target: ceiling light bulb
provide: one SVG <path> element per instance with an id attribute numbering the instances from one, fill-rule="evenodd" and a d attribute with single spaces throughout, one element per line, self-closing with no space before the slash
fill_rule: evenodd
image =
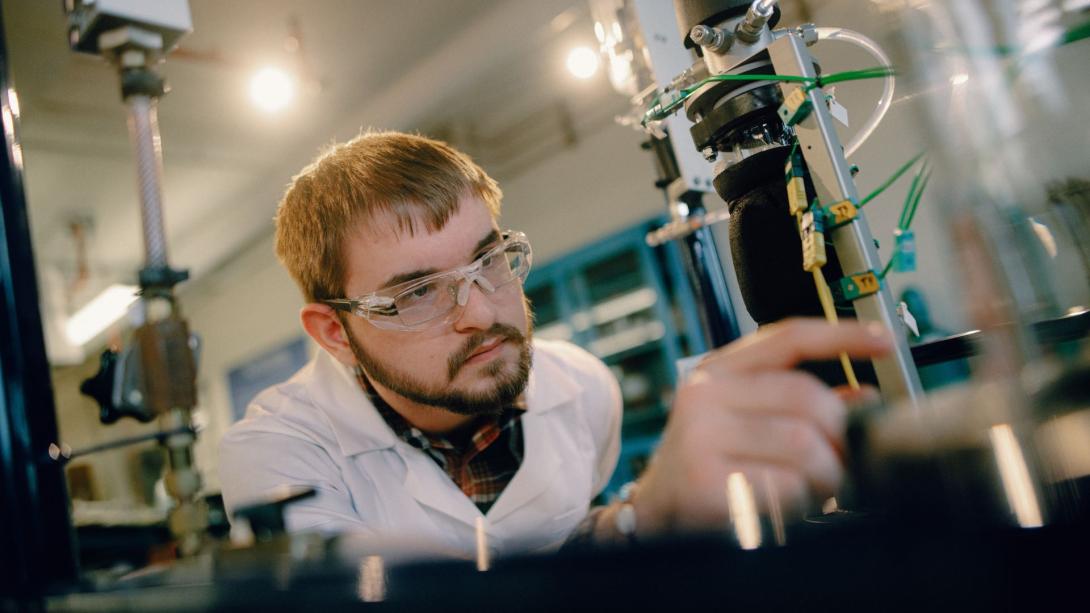
<path id="1" fill-rule="evenodd" d="M 290 103 L 294 96 L 295 84 L 291 77 L 281 69 L 268 67 L 256 72 L 250 83 L 250 96 L 255 105 L 267 112 L 274 112 L 283 109 Z"/>
<path id="2" fill-rule="evenodd" d="M 586 47 L 577 47 L 569 53 L 566 64 L 569 71 L 576 77 L 582 79 L 588 79 L 596 73 L 598 67 L 599 59 L 598 54 Z"/>

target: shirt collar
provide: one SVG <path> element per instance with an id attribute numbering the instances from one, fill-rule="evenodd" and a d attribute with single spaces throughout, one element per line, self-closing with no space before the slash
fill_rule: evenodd
<path id="1" fill-rule="evenodd" d="M 325 415 L 343 455 L 347 456 L 394 447 L 399 437 L 379 413 L 360 385 L 352 369 L 340 363 L 324 350 L 320 350 L 314 360 L 306 386 L 316 408 Z M 525 395 L 525 415 L 543 413 L 572 401 L 582 390 L 582 386 L 554 355 L 537 350 L 540 346 L 535 342 L 535 354 Z"/>

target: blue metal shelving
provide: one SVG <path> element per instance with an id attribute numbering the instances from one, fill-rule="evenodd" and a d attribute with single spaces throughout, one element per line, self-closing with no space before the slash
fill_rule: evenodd
<path id="1" fill-rule="evenodd" d="M 536 264 L 526 283 L 526 291 L 538 316 L 536 335 L 549 338 L 565 338 L 598 355 L 618 375 L 625 398 L 621 459 L 605 494 L 613 495 L 626 482 L 634 478 L 658 442 L 677 380 L 675 364 L 680 358 L 706 351 L 695 300 L 686 277 L 679 249 L 672 243 L 656 248 L 648 247 L 644 239 L 648 231 L 659 227 L 666 219 L 657 216 L 571 251 L 544 264 Z"/>

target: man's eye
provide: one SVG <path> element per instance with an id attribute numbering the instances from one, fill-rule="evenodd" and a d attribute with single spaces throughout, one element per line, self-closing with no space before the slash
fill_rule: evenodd
<path id="1" fill-rule="evenodd" d="M 411 295 L 414 298 L 421 298 L 427 295 L 431 290 L 431 285 L 424 285 L 412 290 Z"/>
<path id="2" fill-rule="evenodd" d="M 481 266 L 486 268 L 492 266 L 494 259 L 494 255 L 488 254 L 480 259 Z"/>

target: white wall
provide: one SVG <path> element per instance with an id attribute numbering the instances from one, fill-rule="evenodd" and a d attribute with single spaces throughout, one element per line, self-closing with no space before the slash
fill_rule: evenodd
<path id="1" fill-rule="evenodd" d="M 501 185 L 504 191 L 504 205 L 501 224 L 523 230 L 532 241 L 536 261 L 544 262 L 572 249 L 586 245 L 595 239 L 665 211 L 663 196 L 654 185 L 655 177 L 651 153 L 640 149 L 641 135 L 629 128 L 609 124 L 579 143 L 576 147 L 549 159 L 529 172 Z"/>

